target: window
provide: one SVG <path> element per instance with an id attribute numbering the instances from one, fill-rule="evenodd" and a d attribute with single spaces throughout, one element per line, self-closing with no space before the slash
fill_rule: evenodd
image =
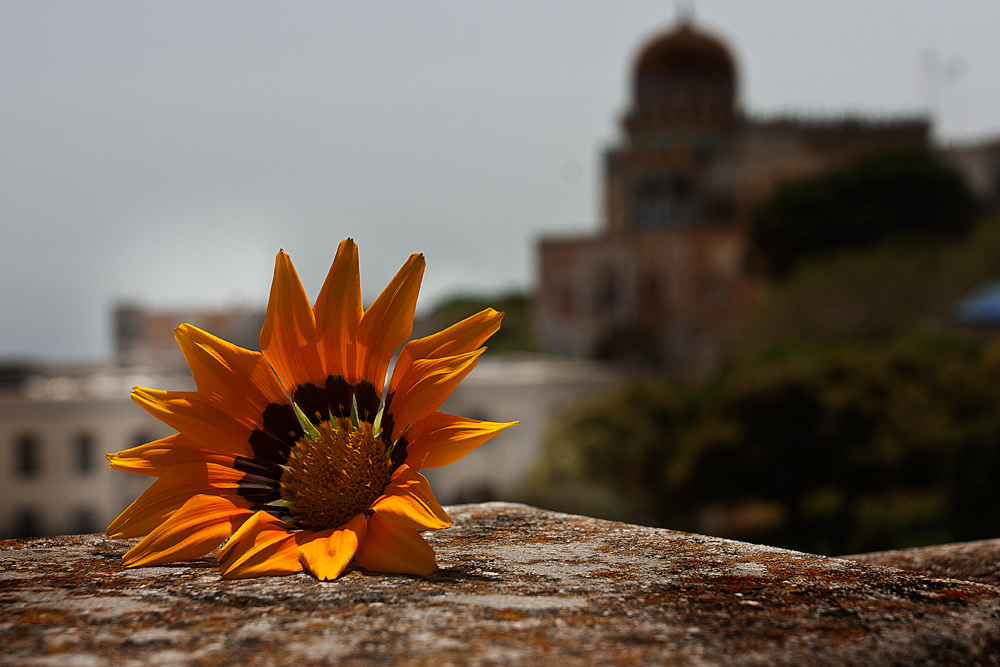
<path id="1" fill-rule="evenodd" d="M 22 508 L 15 514 L 14 529 L 14 536 L 18 538 L 36 537 L 41 536 L 40 520 L 36 511 L 31 508 Z"/>
<path id="2" fill-rule="evenodd" d="M 40 444 L 36 436 L 29 434 L 23 434 L 17 440 L 15 444 L 15 471 L 25 477 L 30 477 L 35 475 L 39 471 L 40 465 Z"/>
<path id="3" fill-rule="evenodd" d="M 94 440 L 89 434 L 83 433 L 77 436 L 73 445 L 73 458 L 75 470 L 80 473 L 87 473 L 93 470 Z"/>
<path id="4" fill-rule="evenodd" d="M 71 517 L 69 534 L 87 534 L 97 532 L 98 530 L 96 519 L 93 510 L 86 508 L 80 508 L 73 512 Z"/>
<path id="5" fill-rule="evenodd" d="M 612 268 L 604 268 L 596 272 L 596 283 L 594 289 L 594 312 L 598 315 L 609 315 L 614 313 L 618 306 L 619 299 L 618 288 L 618 281 L 616 273 Z"/>
<path id="6" fill-rule="evenodd" d="M 662 285 L 664 281 L 660 274 L 654 272 L 642 273 L 639 285 L 639 317 L 654 319 L 662 316 L 666 309 Z"/>
<path id="7" fill-rule="evenodd" d="M 695 222 L 698 214 L 693 184 L 690 178 L 684 175 L 662 175 L 644 181 L 638 184 L 634 192 L 633 224 L 637 227 L 647 229 L 678 227 L 689 225 Z"/>
<path id="8" fill-rule="evenodd" d="M 133 440 L 132 447 L 137 447 L 152 442 L 155 438 L 145 431 L 139 431 L 134 435 Z"/>

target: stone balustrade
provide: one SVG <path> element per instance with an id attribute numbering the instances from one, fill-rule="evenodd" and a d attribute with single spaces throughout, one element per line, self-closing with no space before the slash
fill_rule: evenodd
<path id="1" fill-rule="evenodd" d="M 0 541 L 0 664 L 13 666 L 190 665 L 861 665 L 1000 665 L 1000 540 L 837 558 L 830 558 L 734 541 L 561 514 L 510 503 L 451 506 L 454 527 L 427 536 L 437 552 L 440 571 L 426 578 L 385 575 L 352 568 L 335 582 L 319 582 L 307 574 L 223 582 L 212 557 L 172 566 L 121 570 L 120 557 L 133 541 L 109 541 L 102 534 Z"/>

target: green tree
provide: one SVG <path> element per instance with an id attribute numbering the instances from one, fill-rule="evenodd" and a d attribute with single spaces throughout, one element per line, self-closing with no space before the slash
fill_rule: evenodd
<path id="1" fill-rule="evenodd" d="M 785 185 L 756 211 L 750 229 L 750 266 L 767 276 L 784 278 L 804 259 L 826 256 L 845 250 L 869 247 L 888 241 L 962 238 L 971 227 L 977 208 L 975 201 L 961 177 L 928 153 L 899 153 L 871 157 L 847 168 Z"/>
<path id="2" fill-rule="evenodd" d="M 501 328 L 486 343 L 490 354 L 499 354 L 523 351 L 531 352 L 537 349 L 530 322 L 530 301 L 524 294 L 513 292 L 494 296 L 472 295 L 459 295 L 453 296 L 438 304 L 430 314 L 421 318 L 414 323 L 414 338 L 442 330 L 487 308 L 493 308 L 504 313 Z"/>
<path id="3" fill-rule="evenodd" d="M 982 348 L 951 339 L 913 336 L 889 345 L 832 344 L 823 346 L 787 346 L 745 360 L 700 389 L 684 390 L 662 384 L 641 384 L 568 412 L 553 431 L 547 457 L 539 471 L 538 486 L 563 503 L 558 509 L 601 513 L 616 518 L 709 533 L 820 553 L 841 554 L 1000 535 L 1000 347 Z M 578 490 L 577 495 L 558 495 L 566 487 Z"/>
<path id="4" fill-rule="evenodd" d="M 661 522 L 666 509 L 661 504 L 661 478 L 663 469 L 679 450 L 681 433 L 689 426 L 696 408 L 690 391 L 661 383 L 645 382 L 628 386 L 605 396 L 585 402 L 561 416 L 550 430 L 546 453 L 535 474 L 533 491 L 529 500 L 558 509 L 642 522 Z"/>
<path id="5" fill-rule="evenodd" d="M 915 330 L 963 335 L 969 332 L 955 325 L 952 319 L 954 304 L 976 288 L 1000 276 L 1000 217 L 981 221 L 966 239 L 956 243 L 891 244 L 805 261 L 783 281 L 770 285 L 765 299 L 742 325 L 735 346 L 745 353 L 788 340 L 827 342 L 842 340 L 886 342 Z"/>

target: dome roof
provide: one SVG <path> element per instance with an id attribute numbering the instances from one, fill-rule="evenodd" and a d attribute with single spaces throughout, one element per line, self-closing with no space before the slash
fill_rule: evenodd
<path id="1" fill-rule="evenodd" d="M 696 30 L 685 22 L 672 30 L 654 39 L 643 48 L 637 60 L 634 73 L 636 83 L 641 85 L 644 80 L 662 81 L 671 79 L 680 80 L 704 79 L 730 83 L 735 81 L 735 69 L 734 62 L 726 46 L 720 41 Z"/>

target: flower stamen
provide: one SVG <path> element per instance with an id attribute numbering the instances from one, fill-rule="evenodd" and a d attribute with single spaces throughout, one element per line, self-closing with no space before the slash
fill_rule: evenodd
<path id="1" fill-rule="evenodd" d="M 297 441 L 291 452 L 281 479 L 282 500 L 288 501 L 295 523 L 302 528 L 319 531 L 342 526 L 358 514 L 364 512 L 383 492 L 391 479 L 391 464 L 385 454 L 386 449 L 380 438 L 373 434 L 371 425 L 362 422 L 355 428 L 350 420 L 335 420 L 321 422 L 313 427 L 317 437 L 313 439 L 311 431 Z"/>

